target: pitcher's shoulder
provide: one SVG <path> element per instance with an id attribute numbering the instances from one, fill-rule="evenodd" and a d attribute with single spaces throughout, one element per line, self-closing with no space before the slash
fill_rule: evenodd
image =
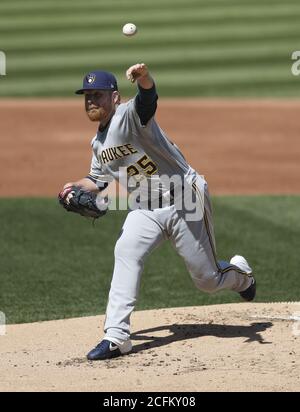
<path id="1" fill-rule="evenodd" d="M 126 101 L 119 104 L 116 110 L 116 114 L 120 114 L 132 109 L 134 109 L 134 100 L 133 98 L 131 99 Z"/>

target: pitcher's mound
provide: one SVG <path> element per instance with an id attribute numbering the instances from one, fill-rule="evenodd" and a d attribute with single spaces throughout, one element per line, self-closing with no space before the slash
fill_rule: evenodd
<path id="1" fill-rule="evenodd" d="M 0 366 L 0 391 L 191 391 L 299 391 L 300 387 L 299 360 L 298 351 L 300 339 L 300 303 L 243 303 L 222 305 L 167 309 L 135 312 L 132 317 L 132 338 L 134 349 L 132 354 L 108 361 L 88 362 L 84 355 L 101 339 L 104 316 L 90 317 L 7 326 L 5 336 L 0 336 L 1 361 Z"/>

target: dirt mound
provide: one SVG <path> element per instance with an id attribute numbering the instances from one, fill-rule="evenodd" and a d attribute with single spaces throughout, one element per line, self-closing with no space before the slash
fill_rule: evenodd
<path id="1" fill-rule="evenodd" d="M 94 346 L 102 335 L 104 316 L 100 316 L 6 326 L 6 336 L 0 336 L 1 363 L 0 368 L 0 391 L 195 391 L 299 391 L 300 387 L 299 367 L 300 361 L 297 352 L 300 336 L 299 303 L 241 304 L 234 304 L 167 309 L 135 312 L 132 317 L 132 328 L 133 354 L 108 361 L 96 362 L 88 362 L 84 354 Z"/>

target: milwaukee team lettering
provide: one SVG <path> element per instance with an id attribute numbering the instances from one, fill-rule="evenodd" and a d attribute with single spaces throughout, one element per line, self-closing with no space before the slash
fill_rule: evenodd
<path id="1" fill-rule="evenodd" d="M 128 156 L 135 153 L 138 153 L 138 149 L 137 151 L 130 143 L 118 146 L 109 148 L 106 149 L 101 152 L 101 157 L 103 164 L 107 163 L 110 161 L 117 160 L 123 157 Z"/>

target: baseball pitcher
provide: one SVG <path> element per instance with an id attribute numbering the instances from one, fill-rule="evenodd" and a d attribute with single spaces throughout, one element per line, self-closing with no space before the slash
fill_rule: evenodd
<path id="1" fill-rule="evenodd" d="M 104 215 L 107 211 L 107 197 L 101 195 L 113 179 L 126 186 L 128 192 L 132 197 L 128 214 L 115 247 L 115 262 L 106 313 L 106 319 L 104 329 L 105 336 L 96 347 L 87 354 L 88 360 L 104 360 L 129 353 L 133 347 L 130 338 L 130 316 L 135 307 L 145 258 L 165 240 L 170 240 L 177 252 L 184 260 L 195 286 L 201 290 L 210 293 L 225 289 L 229 289 L 238 293 L 246 301 L 254 300 L 256 290 L 256 283 L 248 262 L 241 256 L 236 255 L 229 262 L 217 261 L 210 200 L 206 181 L 189 165 L 176 145 L 172 143 L 156 122 L 155 117 L 158 99 L 155 84 L 145 64 L 135 64 L 126 71 L 127 80 L 137 83 L 137 95 L 126 103 L 121 103 L 116 79 L 113 74 L 102 71 L 94 71 L 86 75 L 83 80 L 83 87 L 75 93 L 84 95 L 85 109 L 90 120 L 98 124 L 97 132 L 92 141 L 92 156 L 90 172 L 87 176 L 77 181 L 66 183 L 59 195 L 59 202 L 69 211 L 96 218 Z"/>

